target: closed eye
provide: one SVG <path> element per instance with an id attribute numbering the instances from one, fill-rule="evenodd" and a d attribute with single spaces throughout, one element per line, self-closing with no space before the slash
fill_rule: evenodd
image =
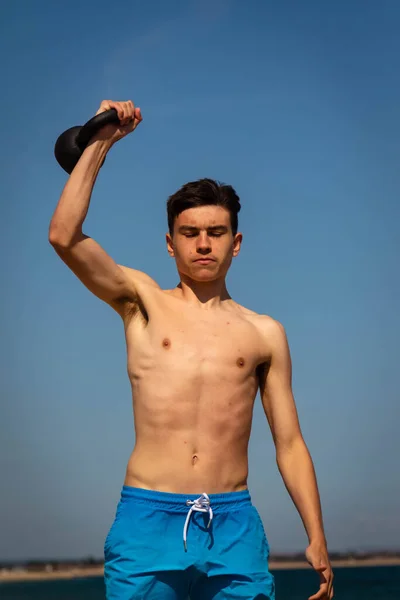
<path id="1" fill-rule="evenodd" d="M 224 233 L 214 232 L 210 232 L 208 235 L 212 237 L 221 237 L 223 234 Z M 185 237 L 191 238 L 194 237 L 195 237 L 199 234 L 195 233 L 184 233 Z"/>
<path id="2" fill-rule="evenodd" d="M 188 238 L 193 238 L 198 236 L 200 232 L 197 228 L 182 227 L 178 230 L 180 234 Z M 210 237 L 220 237 L 223 235 L 228 233 L 228 229 L 224 226 L 222 227 L 218 226 L 220 227 L 215 227 L 207 229 L 207 232 Z"/>

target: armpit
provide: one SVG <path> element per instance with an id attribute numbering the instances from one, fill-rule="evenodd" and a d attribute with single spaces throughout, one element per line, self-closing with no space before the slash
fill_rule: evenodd
<path id="1" fill-rule="evenodd" d="M 148 314 L 140 297 L 137 297 L 135 301 L 128 297 L 124 297 L 120 296 L 122 297 L 115 298 L 113 302 L 114 307 L 119 314 L 124 319 L 125 323 L 129 322 L 133 317 L 137 316 L 141 316 L 147 325 L 148 319 Z"/>
<path id="2" fill-rule="evenodd" d="M 266 381 L 270 367 L 271 364 L 269 360 L 257 366 L 256 370 L 256 374 L 259 382 L 259 385 L 261 389 L 261 393 L 262 393 L 266 383 Z"/>

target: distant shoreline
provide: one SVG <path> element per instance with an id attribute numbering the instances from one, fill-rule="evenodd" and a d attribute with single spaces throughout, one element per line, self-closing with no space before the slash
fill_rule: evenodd
<path id="1" fill-rule="evenodd" d="M 0 573 L 0 584 L 5 583 L 54 580 L 65 580 L 77 578 L 98 577 L 103 576 L 103 565 L 89 567 L 69 567 L 53 571 L 29 571 L 21 569 L 15 570 L 7 570 L 3 569 Z M 400 557 L 377 558 L 353 559 L 349 559 L 331 560 L 332 568 L 356 567 L 400 566 Z M 271 570 L 312 569 L 306 561 L 282 560 L 270 560 L 269 566 Z"/>

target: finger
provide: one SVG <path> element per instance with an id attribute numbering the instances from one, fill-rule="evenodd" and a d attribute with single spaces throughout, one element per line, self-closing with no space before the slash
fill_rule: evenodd
<path id="1" fill-rule="evenodd" d="M 117 112 L 120 123 L 124 118 L 124 112 L 123 107 L 121 102 L 109 101 L 108 100 L 109 108 L 114 108 Z"/>
<path id="2" fill-rule="evenodd" d="M 313 557 L 306 557 L 308 562 L 312 568 L 318 572 L 322 572 L 328 568 L 328 565 L 321 559 L 317 559 Z"/>
<path id="3" fill-rule="evenodd" d="M 319 591 L 314 595 L 308 598 L 310 599 L 307 600 L 324 600 L 328 598 L 328 585 L 323 583 L 320 587 Z"/>
<path id="4" fill-rule="evenodd" d="M 327 596 L 327 591 L 322 591 L 320 590 L 314 595 L 308 598 L 310 599 L 307 600 L 328 600 L 329 598 L 328 594 Z"/>
<path id="5" fill-rule="evenodd" d="M 128 101 L 127 103 L 126 101 L 126 117 L 129 121 L 130 123 L 135 117 L 135 107 L 132 101 Z"/>
<path id="6" fill-rule="evenodd" d="M 106 111 L 107 110 L 111 109 L 110 102 L 111 101 L 103 100 L 101 103 L 99 108 L 97 112 L 96 111 L 96 115 Z"/>
<path id="7" fill-rule="evenodd" d="M 126 125 L 130 125 L 135 118 L 135 109 L 134 104 L 130 101 L 125 103 L 124 102 L 125 113 L 125 117 L 124 124 Z"/>
<path id="8" fill-rule="evenodd" d="M 125 126 L 126 125 L 131 122 L 132 119 L 131 110 L 128 102 L 125 101 L 121 103 L 123 111 L 123 120 L 122 118 L 121 124 Z"/>
<path id="9" fill-rule="evenodd" d="M 328 586 L 328 593 L 329 593 L 333 585 L 334 574 L 333 573 L 331 569 L 329 569 L 324 575 L 325 581 L 327 582 Z"/>
<path id="10" fill-rule="evenodd" d="M 328 589 L 328 594 L 329 598 L 332 598 L 333 596 L 333 572 L 330 579 L 329 578 Z"/>
<path id="11" fill-rule="evenodd" d="M 125 132 L 128 133 L 134 131 L 140 122 L 135 118 L 129 122 L 124 128 Z"/>
<path id="12" fill-rule="evenodd" d="M 140 107 L 135 107 L 134 109 L 134 113 L 135 119 L 137 119 L 139 123 L 140 122 L 143 120 Z"/>
<path id="13" fill-rule="evenodd" d="M 135 107 L 134 103 L 130 100 L 129 102 L 128 100 L 129 116 L 132 118 L 134 118 L 135 114 Z"/>
<path id="14" fill-rule="evenodd" d="M 140 108 L 139 107 L 134 109 L 134 115 L 133 119 L 126 127 L 128 132 L 131 132 L 136 129 L 136 128 L 140 123 L 143 119 Z"/>
<path id="15" fill-rule="evenodd" d="M 124 109 L 123 102 L 117 102 L 113 103 L 113 109 L 114 107 L 117 111 L 119 120 L 121 125 L 123 124 L 125 117 L 125 113 Z"/>
<path id="16" fill-rule="evenodd" d="M 312 565 L 313 567 L 317 572 L 322 573 L 328 568 L 326 564 L 323 563 L 321 564 Z"/>

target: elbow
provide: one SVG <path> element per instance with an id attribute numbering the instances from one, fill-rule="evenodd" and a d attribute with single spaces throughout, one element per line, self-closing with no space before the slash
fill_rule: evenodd
<path id="1" fill-rule="evenodd" d="M 275 443 L 276 449 L 276 458 L 278 465 L 283 459 L 284 461 L 287 457 L 299 452 L 306 450 L 306 445 L 304 440 L 300 432 L 295 433 L 297 434 L 290 435 L 282 439 L 277 439 Z"/>
<path id="2" fill-rule="evenodd" d="M 48 240 L 50 244 L 54 247 L 58 246 L 61 242 L 61 237 L 57 229 L 54 225 L 50 224 L 48 235 Z"/>
<path id="3" fill-rule="evenodd" d="M 67 238 L 60 235 L 57 231 L 50 229 L 49 231 L 48 240 L 50 244 L 55 250 L 59 250 L 66 249 L 70 246 L 70 243 Z"/>
<path id="4" fill-rule="evenodd" d="M 71 247 L 75 243 L 77 236 L 76 232 L 72 233 L 68 232 L 61 228 L 56 224 L 52 222 L 50 225 L 48 235 L 48 240 L 51 245 L 56 250 L 65 250 Z"/>

